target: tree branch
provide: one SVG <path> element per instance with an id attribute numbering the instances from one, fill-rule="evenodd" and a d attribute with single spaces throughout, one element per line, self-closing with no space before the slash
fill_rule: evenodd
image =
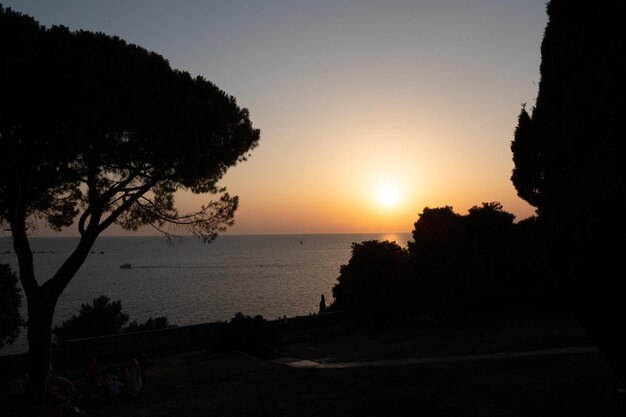
<path id="1" fill-rule="evenodd" d="M 104 230 L 116 221 L 118 217 L 131 207 L 134 203 L 154 186 L 158 181 L 156 177 L 151 180 L 145 183 L 138 191 L 133 194 L 131 194 L 129 198 L 112 211 L 110 215 L 98 225 L 98 233 Z"/>
<path id="2" fill-rule="evenodd" d="M 187 215 L 171 215 L 160 209 L 156 203 L 144 197 L 141 198 L 148 202 L 149 206 L 137 201 L 136 204 L 139 209 L 147 213 L 147 218 L 155 218 L 159 226 L 155 225 L 154 222 L 149 223 L 153 228 L 167 235 L 171 235 L 171 233 L 165 231 L 160 227 L 167 222 L 177 227 L 181 227 L 186 229 L 192 233 L 201 237 L 206 241 L 211 241 L 216 237 L 218 232 L 226 230 L 226 227 L 233 224 L 233 216 L 238 204 L 238 197 L 231 197 L 226 193 L 217 201 L 213 201 L 198 211 Z"/>
<path id="3" fill-rule="evenodd" d="M 85 228 L 85 224 L 86 220 L 90 217 L 92 211 L 91 206 L 90 204 L 84 211 L 81 215 L 79 219 L 78 226 L 79 234 L 84 235 L 86 231 Z"/>

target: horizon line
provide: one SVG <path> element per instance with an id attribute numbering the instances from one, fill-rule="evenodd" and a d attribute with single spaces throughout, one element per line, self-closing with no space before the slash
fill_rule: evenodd
<path id="1" fill-rule="evenodd" d="M 307 235 L 311 236 L 320 235 L 359 235 L 382 234 L 411 234 L 413 231 L 397 231 L 393 232 L 305 232 L 275 233 L 235 233 L 219 234 L 216 238 L 222 237 L 259 236 L 303 236 Z M 99 236 L 98 239 L 103 238 L 130 238 L 153 237 L 168 237 L 167 235 L 163 234 L 146 235 L 126 234 L 124 235 L 113 235 Z M 53 235 L 41 236 L 29 235 L 28 238 L 80 238 L 80 235 Z M 168 236 L 174 239 L 178 238 L 197 237 L 201 238 L 200 236 L 190 234 L 186 235 Z M 10 234 L 5 236 L 0 236 L 0 238 L 6 238 L 10 239 L 13 237 Z"/>

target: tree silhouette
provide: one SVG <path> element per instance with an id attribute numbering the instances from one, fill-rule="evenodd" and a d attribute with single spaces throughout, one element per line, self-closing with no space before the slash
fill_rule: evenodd
<path id="1" fill-rule="evenodd" d="M 542 202 L 543 182 L 543 172 L 541 154 L 542 154 L 541 143 L 537 135 L 533 134 L 532 121 L 530 116 L 524 106 L 519 116 L 517 125 L 511 147 L 513 155 L 514 167 L 511 179 L 516 189 L 519 196 L 533 206 L 538 208 L 543 206 Z"/>
<path id="2" fill-rule="evenodd" d="M 408 250 L 392 242 L 368 241 L 352 244 L 352 256 L 347 264 L 341 266 L 337 284 L 333 288 L 333 302 L 330 310 L 344 310 L 366 320 L 393 318 L 400 318 L 404 315 L 418 316 L 423 314 L 452 315 L 476 311 L 503 310 L 514 308 L 553 308 L 554 282 L 545 263 L 543 230 L 538 219 L 534 216 L 514 224 L 515 215 L 505 211 L 499 202 L 484 202 L 479 206 L 472 206 L 466 215 L 456 214 L 451 206 L 432 208 L 426 207 L 414 224 L 413 241 L 408 241 Z"/>
<path id="3" fill-rule="evenodd" d="M 514 225 L 514 215 L 505 211 L 499 202 L 489 202 L 469 209 L 467 215 L 461 215 L 454 212 L 452 207 L 424 208 L 418 220 L 414 223 L 413 240 L 408 242 L 408 249 L 413 265 L 413 277 L 409 283 L 416 310 L 421 311 L 459 311 L 483 308 L 490 308 L 506 304 L 511 293 L 509 289 L 513 273 L 512 262 L 515 256 Z"/>
<path id="4" fill-rule="evenodd" d="M 371 321 L 384 321 L 390 319 L 400 318 L 404 313 L 408 259 L 408 252 L 395 242 L 371 240 L 352 244 L 352 255 L 348 263 L 341 266 L 337 284 L 332 289 L 334 300 L 333 309 L 344 310 L 360 318 Z"/>
<path id="5" fill-rule="evenodd" d="M 454 212 L 452 206 L 433 208 L 425 207 L 419 218 L 414 224 L 414 229 L 412 233 L 413 241 L 408 242 L 408 250 L 420 274 L 435 275 L 442 277 L 450 277 L 459 275 L 467 262 L 469 240 L 469 236 L 465 227 L 462 216 Z"/>
<path id="6" fill-rule="evenodd" d="M 112 301 L 106 296 L 102 295 L 92 301 L 92 304 L 82 303 L 79 312 L 65 321 L 60 325 L 54 327 L 53 332 L 58 339 L 63 342 L 72 339 L 109 335 L 119 332 L 129 319 L 129 315 L 122 312 L 121 300 L 116 301 Z"/>
<path id="7" fill-rule="evenodd" d="M 160 329 L 170 327 L 168 320 L 166 317 L 148 318 L 145 322 L 140 324 L 133 320 L 129 323 L 129 315 L 122 312 L 122 307 L 121 300 L 111 302 L 110 298 L 104 295 L 100 295 L 89 304 L 85 303 L 81 304 L 79 312 L 63 322 L 59 325 L 54 327 L 52 331 L 60 345 L 72 339 L 110 335 L 118 333 Z"/>
<path id="8" fill-rule="evenodd" d="M 478 247 L 484 257 L 497 257 L 497 252 L 503 251 L 512 239 L 515 216 L 511 213 L 505 211 L 499 202 L 492 202 L 488 203 L 482 203 L 482 206 L 474 206 L 469 209 L 467 215 L 463 217 L 463 221 L 468 232 L 470 240 Z"/>
<path id="9" fill-rule="evenodd" d="M 559 280 L 560 296 L 587 327 L 591 336 L 607 354 L 620 378 L 626 382 L 626 304 L 620 276 L 623 254 L 621 240 L 626 230 L 623 222 L 618 219 L 622 196 L 626 188 L 624 177 L 622 144 L 624 140 L 623 118 L 626 108 L 624 93 L 626 89 L 626 32 L 623 23 L 626 18 L 626 7 L 622 1 L 584 3 L 553 0 L 547 4 L 548 21 L 541 46 L 541 78 L 536 105 L 530 116 L 522 109 L 512 146 L 515 168 L 512 179 L 519 195 L 535 207 L 546 230 L 549 255 Z M 614 216 L 599 212 L 600 205 L 618 213 Z"/>
<path id="10" fill-rule="evenodd" d="M 74 32 L 63 26 L 43 27 L 30 17 L 0 6 L 0 54 L 4 63 L 0 68 L 0 147 L 3 159 L 0 168 L 0 218 L 10 229 L 19 264 L 19 276 L 28 302 L 28 336 L 32 375 L 26 392 L 31 399 L 42 398 L 46 391 L 51 325 L 57 299 L 83 263 L 99 234 L 114 223 L 131 232 L 146 224 L 168 233 L 164 226 L 171 225 L 210 241 L 232 223 L 238 200 L 216 185 L 228 168 L 245 159 L 258 142 L 260 132 L 252 127 L 247 110 L 238 107 L 236 100 L 205 79 L 172 69 L 163 57 L 115 37 L 84 31 Z M 41 284 L 36 280 L 28 235 L 38 218 L 56 230 L 75 224 L 81 238 L 75 249 L 54 275 Z M 173 196 L 180 190 L 218 195 L 194 213 L 179 213 Z"/>

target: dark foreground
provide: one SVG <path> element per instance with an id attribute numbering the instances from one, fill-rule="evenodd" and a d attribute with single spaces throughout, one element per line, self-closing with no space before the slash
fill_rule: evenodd
<path id="1" fill-rule="evenodd" d="M 622 416 L 626 413 L 615 392 L 615 382 L 604 356 L 597 352 L 575 353 L 529 357 L 430 364 L 336 369 L 295 368 L 237 353 L 213 357 L 198 352 L 164 358 L 154 358 L 148 373 L 148 383 L 138 396 L 108 400 L 102 397 L 85 400 L 81 407 L 91 416 L 360 416 L 525 416 Z M 484 352 L 532 350 L 586 344 L 584 333 L 572 323 L 559 316 L 517 316 L 511 320 L 492 320 L 481 325 L 432 330 L 413 326 L 396 326 L 383 330 L 364 329 L 358 326 L 343 324 L 320 329 L 298 331 L 285 336 L 276 348 L 287 355 L 326 362 L 339 361 L 373 361 L 389 358 L 435 356 L 437 351 L 443 354 L 469 354 Z M 22 408 L 16 398 L 4 396 L 1 403 L 0 416 L 37 416 L 37 410 Z"/>

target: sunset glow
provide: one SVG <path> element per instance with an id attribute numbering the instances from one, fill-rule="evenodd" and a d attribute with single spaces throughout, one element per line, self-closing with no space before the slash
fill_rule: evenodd
<path id="1" fill-rule="evenodd" d="M 160 0 L 148 9 L 141 1 L 86 3 L 65 0 L 58 2 L 6 0 L 4 4 L 35 16 L 44 25 L 64 24 L 69 27 L 112 34 L 165 56 L 173 67 L 205 78 L 236 98 L 239 105 L 249 110 L 253 125 L 261 130 L 259 145 L 246 161 L 228 170 L 218 185 L 241 198 L 234 225 L 224 233 L 243 234 L 409 232 L 424 207 L 452 206 L 459 214 L 485 201 L 498 201 L 519 220 L 534 214 L 534 209 L 518 197 L 510 179 L 513 165 L 510 147 L 522 102 L 532 109 L 539 79 L 540 43 L 547 19 L 544 1 L 510 2 L 401 2 L 364 4 L 350 0 L 344 3 L 306 2 L 193 2 L 184 7 Z M 193 212 L 213 197 L 181 190 L 175 197 L 180 212 Z M 112 225 L 104 234 L 116 235 L 124 232 Z M 156 234 L 152 228 L 146 228 L 132 234 Z M 37 232 L 55 235 L 43 226 Z M 73 227 L 63 233 L 77 233 Z"/>
<path id="2" fill-rule="evenodd" d="M 377 194 L 377 200 L 383 207 L 390 208 L 397 206 L 401 199 L 401 195 L 400 190 L 397 185 L 388 183 L 386 184 L 381 184 L 378 189 Z"/>

